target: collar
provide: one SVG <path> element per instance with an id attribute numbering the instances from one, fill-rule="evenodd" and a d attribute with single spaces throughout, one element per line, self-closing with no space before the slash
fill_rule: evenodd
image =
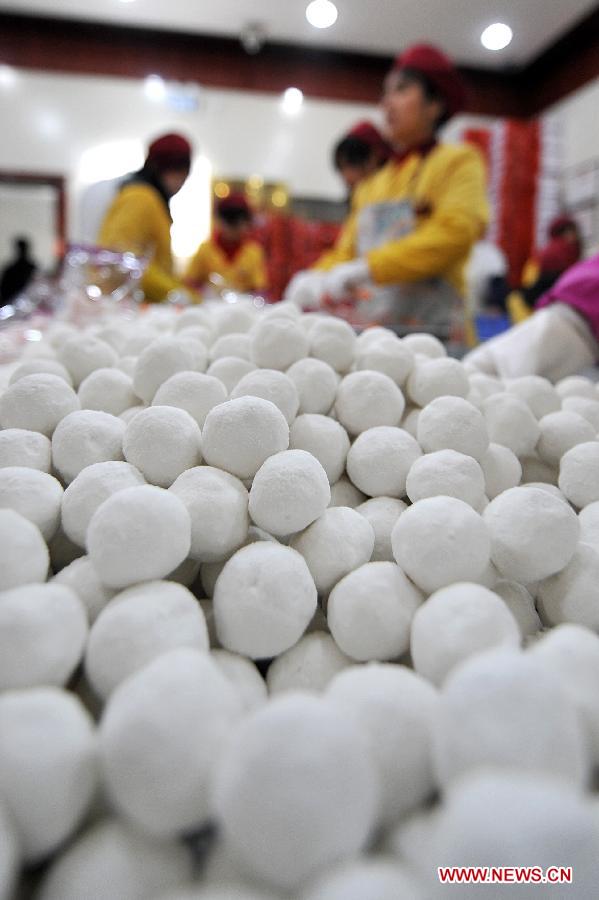
<path id="1" fill-rule="evenodd" d="M 402 151 L 392 151 L 391 160 L 395 163 L 400 165 L 410 157 L 415 154 L 419 155 L 423 160 L 438 144 L 437 138 L 433 138 L 423 144 L 412 147 Z"/>
<path id="2" fill-rule="evenodd" d="M 233 260 L 241 247 L 243 242 L 241 241 L 232 241 L 224 236 L 220 230 L 216 229 L 213 236 L 213 239 L 215 243 L 221 250 L 225 256 L 229 261 Z"/>

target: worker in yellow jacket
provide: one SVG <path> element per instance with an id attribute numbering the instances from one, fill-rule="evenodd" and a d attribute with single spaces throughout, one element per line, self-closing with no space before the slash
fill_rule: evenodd
<path id="1" fill-rule="evenodd" d="M 183 136 L 171 133 L 162 136 L 151 143 L 142 169 L 126 178 L 107 211 L 98 236 L 98 243 L 102 246 L 120 251 L 129 251 L 150 259 L 141 282 L 147 301 L 160 302 L 185 293 L 192 300 L 200 299 L 191 295 L 181 280 L 174 275 L 170 232 L 172 221 L 168 202 L 182 187 L 189 174 L 192 148 Z"/>
<path id="2" fill-rule="evenodd" d="M 370 291 L 374 319 L 402 331 L 428 330 L 447 338 L 463 311 L 464 269 L 471 247 L 484 233 L 488 218 L 485 169 L 481 156 L 472 146 L 438 144 L 436 135 L 440 127 L 464 105 L 464 90 L 459 73 L 445 55 L 430 45 L 414 45 L 398 57 L 385 82 L 383 104 L 389 136 L 394 152 L 388 163 L 358 186 L 352 199 L 352 211 L 333 249 L 308 273 L 298 273 L 288 287 L 285 297 L 302 305 L 314 305 L 314 296 L 339 301 L 366 287 Z"/>
<path id="3" fill-rule="evenodd" d="M 201 244 L 189 264 L 184 276 L 185 281 L 191 288 L 200 289 L 214 275 L 219 276 L 224 287 L 243 293 L 264 291 L 268 285 L 265 254 L 261 245 L 249 236 L 252 223 L 252 212 L 244 195 L 240 193 L 232 193 L 228 197 L 218 200 L 215 209 L 216 226 L 210 239 Z"/>

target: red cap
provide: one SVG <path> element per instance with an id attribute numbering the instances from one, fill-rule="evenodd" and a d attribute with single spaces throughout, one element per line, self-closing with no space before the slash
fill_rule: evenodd
<path id="1" fill-rule="evenodd" d="M 539 265 L 542 272 L 561 273 L 577 262 L 580 258 L 580 248 L 577 242 L 573 242 L 559 236 L 554 238 L 538 253 Z"/>
<path id="2" fill-rule="evenodd" d="M 370 122 L 366 120 L 362 120 L 352 127 L 346 137 L 354 137 L 362 141 L 378 153 L 382 159 L 387 159 L 391 154 L 391 149 L 389 145 L 375 126 Z"/>
<path id="3" fill-rule="evenodd" d="M 244 211 L 247 215 L 251 217 L 251 208 L 244 194 L 240 192 L 232 192 L 226 197 L 218 200 L 216 204 L 216 210 L 217 214 L 231 210 L 235 210 Z"/>
<path id="4" fill-rule="evenodd" d="M 158 138 L 151 143 L 148 149 L 147 161 L 153 164 L 158 170 L 179 169 L 190 168 L 192 148 L 189 142 L 181 135 L 174 133 L 169 133 Z"/>
<path id="5" fill-rule="evenodd" d="M 553 218 L 549 224 L 548 233 L 551 238 L 559 237 L 565 229 L 572 228 L 578 230 L 578 225 L 574 218 L 566 214 L 563 214 Z"/>
<path id="6" fill-rule="evenodd" d="M 445 103 L 448 116 L 452 116 L 464 108 L 466 95 L 464 83 L 458 71 L 450 59 L 441 51 L 432 45 L 426 44 L 417 44 L 411 46 L 396 58 L 393 68 L 400 71 L 407 69 L 414 70 L 422 74 L 438 91 Z"/>

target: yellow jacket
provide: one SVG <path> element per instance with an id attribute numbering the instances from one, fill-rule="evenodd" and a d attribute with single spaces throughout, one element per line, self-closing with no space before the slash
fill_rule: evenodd
<path id="1" fill-rule="evenodd" d="M 472 246 L 484 233 L 488 220 L 488 205 L 486 193 L 486 175 L 482 158 L 476 149 L 468 145 L 438 144 L 424 159 L 416 152 L 401 162 L 392 160 L 358 186 L 354 195 L 351 213 L 342 230 L 334 248 L 326 253 L 316 264 L 317 268 L 327 269 L 357 256 L 358 221 L 361 210 L 370 205 L 392 201 L 411 200 L 417 214 L 417 225 L 410 234 L 369 251 L 366 255 L 374 282 L 381 284 L 412 282 L 440 276 L 446 278 L 462 295 L 464 288 L 463 270 Z"/>
<path id="2" fill-rule="evenodd" d="M 183 283 L 174 276 L 170 234 L 171 220 L 162 197 L 150 184 L 132 183 L 122 188 L 116 196 L 107 212 L 99 233 L 98 242 L 102 246 L 118 250 L 126 250 L 141 255 L 149 255 L 150 260 L 141 282 L 147 301 L 156 302 L 163 301 L 170 290 L 184 289 Z"/>
<path id="3" fill-rule="evenodd" d="M 189 264 L 184 276 L 186 283 L 198 288 L 207 280 L 211 273 L 217 273 L 223 277 L 228 287 L 235 291 L 246 292 L 265 290 L 268 282 L 264 250 L 258 242 L 249 239 L 243 242 L 233 259 L 229 259 L 214 239 L 209 239 L 201 244 Z"/>

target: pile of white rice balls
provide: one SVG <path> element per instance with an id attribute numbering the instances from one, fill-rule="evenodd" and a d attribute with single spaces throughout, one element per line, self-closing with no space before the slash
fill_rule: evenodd
<path id="1" fill-rule="evenodd" d="M 357 335 L 343 320 L 278 304 L 262 310 L 241 301 L 176 310 L 158 307 L 132 318 L 108 316 L 83 329 L 56 320 L 11 368 L 0 391 L 0 899 L 21 895 L 46 900 L 421 900 L 440 897 L 596 897 L 599 880 L 599 801 L 594 780 L 599 756 L 599 392 L 588 378 L 570 377 L 554 385 L 536 375 L 502 382 L 449 358 L 437 339 L 420 333 L 402 339 L 378 326 Z M 437 866 L 572 866 L 573 886 L 440 885 Z"/>

